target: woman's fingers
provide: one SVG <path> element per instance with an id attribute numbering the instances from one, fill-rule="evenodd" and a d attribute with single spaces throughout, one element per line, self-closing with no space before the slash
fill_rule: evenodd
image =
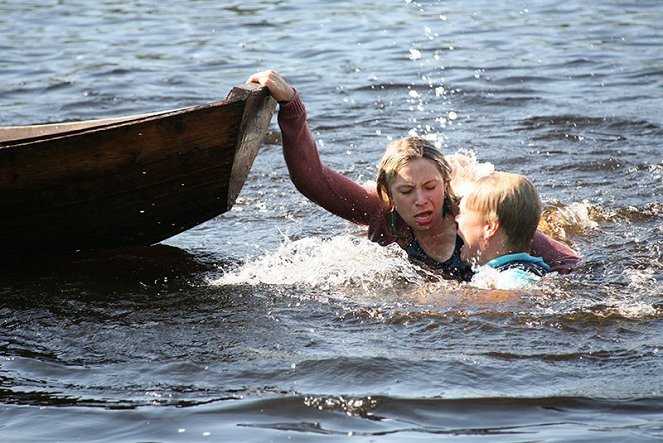
<path id="1" fill-rule="evenodd" d="M 294 97 L 295 93 L 294 89 L 283 79 L 277 71 L 269 70 L 256 73 L 250 76 L 247 82 L 250 83 L 257 83 L 264 87 L 267 87 L 274 98 L 280 102 L 290 102 Z"/>

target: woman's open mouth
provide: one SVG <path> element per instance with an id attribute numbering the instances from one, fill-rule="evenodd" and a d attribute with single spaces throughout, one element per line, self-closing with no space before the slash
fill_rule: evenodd
<path id="1" fill-rule="evenodd" d="M 432 221 L 433 212 L 431 211 L 425 211 L 416 214 L 415 213 L 414 218 L 418 225 L 424 226 L 430 224 Z"/>

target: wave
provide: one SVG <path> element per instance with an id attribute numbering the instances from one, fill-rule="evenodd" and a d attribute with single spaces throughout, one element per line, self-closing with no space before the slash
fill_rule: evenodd
<path id="1" fill-rule="evenodd" d="M 241 441 L 308 440 L 322 437 L 339 441 L 361 438 L 412 441 L 435 441 L 446 438 L 500 441 L 558 441 L 560 436 L 573 435 L 574 439 L 585 441 L 652 441 L 661 439 L 660 412 L 663 401 L 661 397 L 615 399 L 592 398 L 573 395 L 560 396 L 468 397 L 463 398 L 427 397 L 405 397 L 386 395 L 367 395 L 311 393 L 307 394 L 267 394 L 257 398 L 239 399 L 216 399 L 205 404 L 183 405 L 179 407 L 143 407 L 138 418 L 134 410 L 119 408 L 85 408 L 84 414 L 65 407 L 39 409 L 29 408 L 13 408 L 13 413 L 25 421 L 46 423 L 49 430 L 35 429 L 30 431 L 31 440 L 74 439 L 80 438 L 82 430 L 94 426 L 97 432 L 85 439 L 91 442 L 124 441 L 150 440 L 169 441 L 199 441 L 208 440 Z M 24 423 L 10 420 L 3 433 L 10 441 L 27 441 Z"/>
<path id="2" fill-rule="evenodd" d="M 585 235 L 586 233 L 599 230 L 599 225 L 595 218 L 598 211 L 596 206 L 586 201 L 567 204 L 557 202 L 544 208 L 539 225 L 538 229 L 550 237 L 561 239 L 566 239 L 573 235 Z"/>
<path id="3" fill-rule="evenodd" d="M 283 297 L 283 287 L 288 288 L 288 297 L 304 302 L 331 304 L 337 309 L 336 318 L 340 321 L 401 325 L 421 323 L 425 327 L 442 323 L 469 322 L 485 328 L 492 316 L 512 319 L 518 329 L 522 323 L 545 324 L 560 322 L 570 324 L 625 320 L 656 320 L 663 317 L 663 308 L 660 304 L 659 273 L 654 267 L 645 269 L 624 268 L 608 282 L 601 274 L 594 275 L 594 264 L 567 276 L 552 274 L 529 286 L 516 291 L 495 290 L 491 282 L 497 276 L 484 273 L 482 278 L 470 283 L 461 283 L 444 280 L 409 261 L 404 252 L 396 247 L 384 248 L 363 239 L 346 234 L 327 239 L 311 238 L 287 241 L 276 251 L 224 270 L 222 275 L 208 280 L 210 286 L 247 286 L 266 285 L 277 290 L 263 289 L 262 293 Z"/>
<path id="4" fill-rule="evenodd" d="M 607 223 L 612 223 L 622 225 L 659 219 L 663 213 L 663 202 L 650 202 L 637 206 L 633 206 L 610 208 L 585 200 L 581 202 L 564 203 L 560 202 L 548 203 L 543 210 L 539 226 L 539 230 L 554 238 L 565 239 L 575 236 L 582 236 L 601 231 L 601 226 Z"/>
<path id="5" fill-rule="evenodd" d="M 662 402 L 660 398 L 649 399 L 607 400 L 571 396 L 508 398 L 403 398 L 387 396 L 342 396 L 310 395 L 275 399 L 265 399 L 251 405 L 251 409 L 260 407 L 260 414 L 244 421 L 240 418 L 240 426 L 258 432 L 269 430 L 283 433 L 296 432 L 300 435 L 322 435 L 349 438 L 367 437 L 425 441 L 447 437 L 512 441 L 516 439 L 543 441 L 567 434 L 586 441 L 598 441 L 597 433 L 617 440 L 648 439 L 661 437 L 658 414 Z M 237 409 L 245 414 L 247 410 L 237 404 L 230 409 Z"/>
<path id="6" fill-rule="evenodd" d="M 540 141 L 590 142 L 611 143 L 616 142 L 623 143 L 628 139 L 634 137 L 645 137 L 649 139 L 663 136 L 663 128 L 653 122 L 643 119 L 632 119 L 620 117 L 597 117 L 574 115 L 551 115 L 530 117 L 520 121 L 520 126 L 515 128 L 515 131 L 525 131 L 532 134 L 530 139 Z M 610 171 L 619 168 L 619 161 L 608 159 L 608 164 L 604 165 L 602 161 L 594 161 L 584 167 L 586 171 L 605 170 Z"/>
<path id="7" fill-rule="evenodd" d="M 210 285 L 235 285 L 246 284 L 251 285 L 266 284 L 273 285 L 302 286 L 321 289 L 344 288 L 359 288 L 367 291 L 397 287 L 404 285 L 423 283 L 430 275 L 418 267 L 409 263 L 406 254 L 398 246 L 382 247 L 364 238 L 345 234 L 326 239 L 310 237 L 297 240 L 286 238 L 279 248 L 275 251 L 244 263 L 234 269 L 225 269 L 222 276 L 210 280 Z"/>

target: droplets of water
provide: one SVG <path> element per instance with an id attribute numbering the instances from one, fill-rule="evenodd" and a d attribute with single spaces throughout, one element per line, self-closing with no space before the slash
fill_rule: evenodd
<path id="1" fill-rule="evenodd" d="M 409 51 L 410 55 L 409 56 L 410 60 L 417 60 L 421 59 L 422 55 L 421 51 L 417 50 L 419 49 L 411 48 Z"/>
<path id="2" fill-rule="evenodd" d="M 469 284 L 479 289 L 496 290 L 510 290 L 514 289 L 527 290 L 540 288 L 540 285 L 543 284 L 542 278 L 534 276 L 527 282 L 523 284 L 518 281 L 514 280 L 512 273 L 491 268 L 487 266 L 482 266 L 476 269 L 477 270 Z"/>
<path id="3" fill-rule="evenodd" d="M 447 88 L 445 84 L 445 77 L 439 75 L 438 71 L 444 71 L 443 56 L 445 51 L 450 51 L 454 48 L 446 42 L 439 41 L 441 33 L 435 28 L 446 25 L 448 18 L 445 14 L 438 14 L 439 21 L 433 20 L 423 24 L 422 28 L 423 40 L 411 42 L 408 55 L 409 60 L 417 63 L 420 77 L 423 83 L 415 82 L 409 87 L 407 100 L 411 116 L 410 120 L 413 125 L 409 133 L 420 137 L 435 132 L 443 134 L 453 124 L 457 122 L 458 114 L 454 111 L 440 111 L 449 106 L 448 96 L 454 93 L 453 89 Z M 416 5 L 423 13 L 423 6 L 417 2 L 409 1 L 406 3 Z M 441 134 L 439 138 L 445 137 Z"/>
<path id="4" fill-rule="evenodd" d="M 350 416 L 360 416 L 364 417 L 371 416 L 373 411 L 377 406 L 377 401 L 369 396 L 361 398 L 346 398 L 342 396 L 335 397 L 313 396 L 304 397 L 304 405 L 315 408 L 321 411 L 325 410 L 334 411 L 341 411 Z"/>
<path id="5" fill-rule="evenodd" d="M 559 239 L 566 239 L 573 235 L 584 234 L 590 232 L 600 230 L 599 225 L 594 217 L 600 210 L 586 200 L 581 202 L 573 202 L 567 205 L 559 203 L 545 208 L 543 212 L 539 226 L 539 229 L 546 234 Z"/>
<path id="6" fill-rule="evenodd" d="M 404 252 L 395 245 L 386 248 L 373 243 L 366 239 L 347 235 L 340 235 L 327 239 L 309 237 L 297 240 L 285 239 L 277 250 L 247 262 L 236 269 L 225 270 L 224 275 L 209 282 L 213 285 L 245 284 L 254 285 L 260 284 L 302 286 L 325 289 L 359 288 L 369 293 L 378 288 L 387 288 L 404 283 L 416 283 L 424 281 L 417 267 L 409 263 Z"/>
<path id="7" fill-rule="evenodd" d="M 446 156 L 447 160 L 452 168 L 451 182 L 451 186 L 457 196 L 461 197 L 468 194 L 477 180 L 495 171 L 494 164 L 487 162 L 479 162 L 475 152 L 471 150 L 461 149 L 452 154 Z"/>
<path id="8" fill-rule="evenodd" d="M 663 315 L 663 311 L 651 302 L 663 296 L 663 289 L 656 275 L 656 271 L 651 268 L 646 269 L 624 269 L 622 275 L 627 284 L 625 291 L 619 291 L 612 295 L 608 301 L 612 304 L 612 308 L 620 315 L 625 318 L 633 319 L 657 317 Z"/>

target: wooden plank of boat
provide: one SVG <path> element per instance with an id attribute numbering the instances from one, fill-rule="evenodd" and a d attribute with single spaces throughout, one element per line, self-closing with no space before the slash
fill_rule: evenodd
<path id="1" fill-rule="evenodd" d="M 58 124 L 0 128 L 0 254 L 18 255 L 65 252 L 153 244 L 189 229 L 231 209 L 245 181 L 271 119 L 276 103 L 267 90 L 253 85 L 242 85 L 232 89 L 226 100 L 177 110 L 102 120 Z"/>

